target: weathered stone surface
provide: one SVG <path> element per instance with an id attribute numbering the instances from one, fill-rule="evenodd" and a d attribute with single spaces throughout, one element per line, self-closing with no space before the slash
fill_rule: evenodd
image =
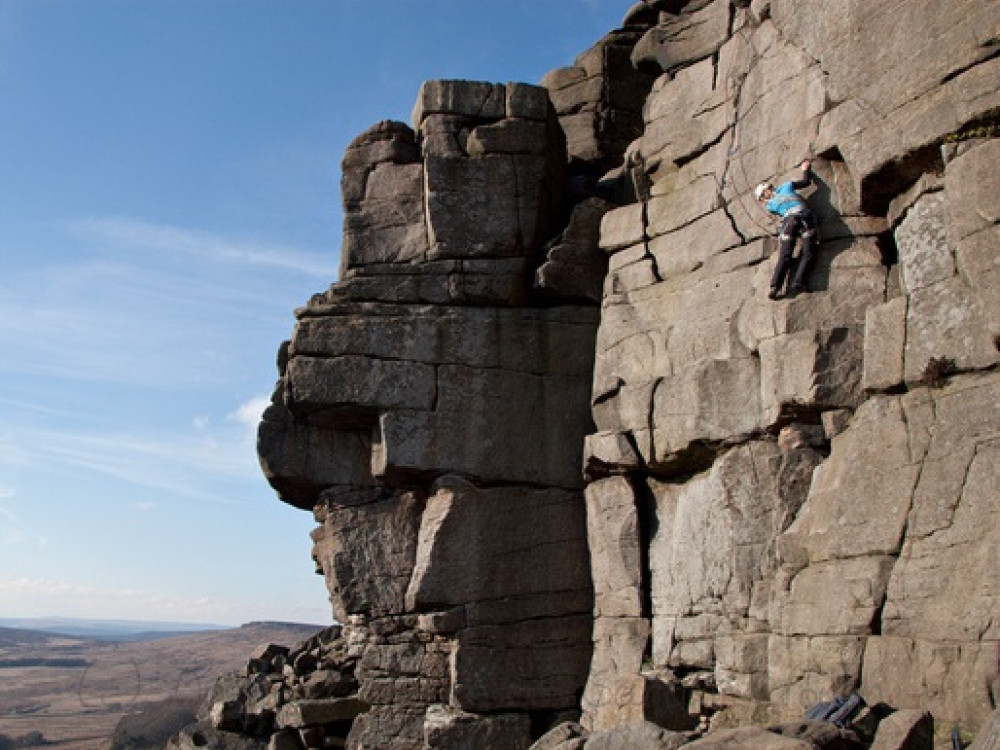
<path id="1" fill-rule="evenodd" d="M 586 492 L 587 512 L 587 535 L 591 569 L 594 581 L 594 617 L 638 617 L 642 615 L 642 553 L 637 503 L 632 486 L 623 477 L 612 477 L 588 485 Z"/>
<path id="2" fill-rule="evenodd" d="M 905 297 L 899 297 L 881 305 L 869 308 L 866 315 L 863 358 L 862 387 L 867 391 L 879 391 L 892 389 L 902 384 L 904 376 L 903 370 L 906 330 L 907 301 Z"/>
<path id="3" fill-rule="evenodd" d="M 272 735 L 267 746 L 268 750 L 303 750 L 306 746 L 300 739 L 299 732 L 293 729 L 282 729 Z"/>
<path id="4" fill-rule="evenodd" d="M 894 555 L 899 553 L 910 507 L 913 487 L 920 470 L 911 451 L 906 418 L 897 398 L 876 397 L 862 404 L 848 430 L 834 438 L 830 459 L 815 470 L 810 497 L 794 522 L 777 541 L 783 559 L 792 565 L 797 560 L 816 562 L 872 555 Z M 867 460 L 872 445 L 879 445 L 879 462 L 864 473 L 857 472 L 858 461 Z"/>
<path id="5" fill-rule="evenodd" d="M 683 665 L 683 641 L 710 639 L 719 622 L 727 620 L 737 622 L 748 616 L 753 582 L 775 568 L 771 543 L 782 515 L 781 500 L 773 483 L 777 464 L 777 450 L 772 444 L 758 443 L 736 448 L 726 453 L 709 472 L 683 485 L 651 482 L 651 490 L 656 500 L 657 530 L 649 546 L 653 611 L 653 664 Z M 703 545 L 718 551 L 710 557 L 698 554 Z M 711 669 L 712 662 L 697 665 Z M 696 626 L 701 621 L 707 630 Z"/>
<path id="6" fill-rule="evenodd" d="M 531 745 L 530 750 L 581 750 L 585 745 L 587 732 L 582 726 L 575 722 L 563 722 L 552 728 Z"/>
<path id="7" fill-rule="evenodd" d="M 283 501 L 310 511 L 322 489 L 332 485 L 368 486 L 374 484 L 370 466 L 371 442 L 370 430 L 356 431 L 340 431 L 296 422 L 288 410 L 281 406 L 272 406 L 265 411 L 258 430 L 258 451 L 261 461 L 262 471 Z"/>
<path id="8" fill-rule="evenodd" d="M 336 618 L 343 623 L 352 612 L 379 615 L 402 613 L 405 609 L 404 596 L 416 558 L 417 536 L 423 504 L 422 499 L 411 493 L 387 497 L 369 493 L 363 502 L 355 506 L 339 504 L 334 496 L 329 502 L 317 506 L 317 520 L 321 525 L 313 531 L 313 556 L 325 576 Z"/>
<path id="9" fill-rule="evenodd" d="M 581 703 L 584 713 L 581 722 L 589 731 L 598 731 L 644 719 L 643 680 L 639 675 L 650 634 L 649 620 L 645 617 L 597 617 L 593 624 L 593 657 Z"/>
<path id="10" fill-rule="evenodd" d="M 639 148 L 645 168 L 654 172 L 662 163 L 677 164 L 716 141 L 731 124 L 726 100 L 727 92 L 715 87 L 715 66 L 711 60 L 706 60 L 682 69 L 673 77 L 661 76 L 654 85 L 644 113 L 647 124 L 642 135 Z M 721 10 L 723 4 L 714 4 Z"/>
<path id="11" fill-rule="evenodd" d="M 545 76 L 541 83 L 548 91 L 567 140 L 567 151 L 571 160 L 587 167 L 596 175 L 620 163 L 625 148 L 641 129 L 643 103 L 654 80 L 654 74 L 634 70 L 630 53 L 645 29 L 635 30 L 619 30 L 609 33 L 588 50 L 579 55 L 572 66 L 555 70 Z"/>
<path id="12" fill-rule="evenodd" d="M 586 199 L 574 207 L 568 225 L 561 235 L 549 245 L 546 255 L 546 260 L 537 270 L 535 276 L 535 288 L 568 299 L 588 299 L 600 302 L 604 278 L 607 268 L 607 258 L 601 250 L 599 239 L 601 220 L 612 205 L 600 198 Z"/>
<path id="13" fill-rule="evenodd" d="M 612 251 L 641 243 L 645 240 L 643 216 L 644 209 L 641 203 L 613 209 L 604 214 L 600 224 L 600 246 L 608 251 Z"/>
<path id="14" fill-rule="evenodd" d="M 524 304 L 528 291 L 526 282 L 528 263 L 523 257 L 494 260 L 458 260 L 414 265 L 371 265 L 347 271 L 347 276 L 329 291 L 358 302 L 380 301 L 406 304 L 463 305 L 496 305 L 508 307 Z M 449 266 L 438 271 L 434 266 Z M 397 273 L 379 273 L 388 269 Z"/>
<path id="15" fill-rule="evenodd" d="M 963 268 L 974 272 L 959 274 L 955 258 L 986 257 L 978 251 L 980 234 L 996 224 L 988 218 L 996 213 L 994 196 L 975 190 L 966 190 L 964 185 L 982 183 L 984 178 L 978 171 L 978 157 L 992 157 L 998 149 L 985 144 L 970 149 L 947 164 L 945 172 L 945 191 L 924 196 L 917 201 L 896 232 L 905 289 L 910 294 L 907 316 L 905 376 L 908 382 L 920 380 L 931 358 L 949 357 L 960 368 L 980 368 L 992 365 L 999 358 L 996 345 L 997 323 L 995 294 L 983 295 L 981 288 L 997 289 L 997 276 L 989 264 L 963 261 Z"/>
<path id="16" fill-rule="evenodd" d="M 453 665 L 452 704 L 468 711 L 483 713 L 515 709 L 567 709 L 577 705 L 579 687 L 586 679 L 591 649 L 584 645 L 590 635 L 591 619 L 588 614 L 555 618 L 542 618 L 506 624 L 502 626 L 487 625 L 459 630 Z"/>
<path id="17" fill-rule="evenodd" d="M 795 576 L 786 597 L 780 597 L 780 617 L 773 623 L 777 632 L 791 636 L 832 635 L 865 635 L 870 633 L 873 620 L 884 598 L 890 572 L 894 562 L 893 558 L 872 556 L 829 561 L 808 566 Z"/>
<path id="18" fill-rule="evenodd" d="M 295 409 L 300 414 L 307 415 L 315 411 L 339 411 L 347 414 L 352 421 L 356 421 L 356 413 L 370 410 L 412 408 L 430 410 L 436 398 L 436 375 L 433 366 L 402 360 L 391 360 L 355 355 L 346 355 L 337 357 L 323 358 L 296 356 L 289 362 L 287 377 L 291 385 Z"/>
<path id="19" fill-rule="evenodd" d="M 510 118 L 544 121 L 548 120 L 551 111 L 548 93 L 543 87 L 517 82 L 508 82 L 505 86 L 505 94 L 506 116 Z"/>
<path id="20" fill-rule="evenodd" d="M 822 413 L 822 423 L 825 435 L 828 440 L 832 439 L 843 432 L 848 428 L 853 417 L 853 412 L 846 409 L 826 411 Z"/>
<path id="21" fill-rule="evenodd" d="M 344 239 L 341 271 L 374 263 L 404 263 L 424 258 L 428 252 L 427 238 L 424 230 L 423 185 L 423 170 L 420 164 L 381 163 L 364 174 L 364 192 L 359 195 L 357 202 L 345 204 Z"/>
<path id="22" fill-rule="evenodd" d="M 538 158 L 529 156 L 489 154 L 469 159 L 433 158 L 425 166 L 427 225 L 429 245 L 428 257 L 432 259 L 507 257 L 521 256 L 537 248 L 546 237 L 543 219 L 545 166 Z"/>
<path id="23" fill-rule="evenodd" d="M 421 87 L 411 118 L 414 129 L 419 130 L 421 124 L 427 115 L 444 113 L 484 119 L 502 119 L 506 112 L 506 90 L 504 86 L 489 83 L 454 80 L 435 80 L 425 82 Z"/>
<path id="24" fill-rule="evenodd" d="M 645 721 L 637 723 L 627 724 L 622 727 L 593 733 L 583 746 L 584 750 L 675 750 L 685 744 L 689 738 L 687 734 L 668 730 L 652 722 Z"/>
<path id="25" fill-rule="evenodd" d="M 654 194 L 648 205 L 648 232 L 654 237 L 677 229 L 719 208 L 720 200 L 717 183 L 712 176 L 691 174 L 690 171 L 678 173 L 677 181 L 682 184 L 670 186 L 670 191 L 664 188 Z M 688 183 L 685 178 L 691 179 Z M 659 182 L 654 185 L 664 184 Z"/>
<path id="26" fill-rule="evenodd" d="M 238 732 L 244 729 L 244 708 L 242 704 L 236 701 L 219 701 L 212 704 L 209 714 L 209 723 L 216 730 Z"/>
<path id="27" fill-rule="evenodd" d="M 458 308 L 443 309 L 427 306 L 365 304 L 329 309 L 326 315 L 302 318 L 297 325 L 291 349 L 292 354 L 321 357 L 340 355 L 367 355 L 377 359 L 393 359 L 432 365 L 445 363 L 541 374 L 590 374 L 593 313 L 571 307 L 546 311 L 534 309 Z"/>
<path id="28" fill-rule="evenodd" d="M 984 721 L 990 712 L 989 685 L 995 675 L 996 627 L 992 613 L 996 611 L 998 530 L 996 492 L 997 480 L 997 383 L 995 374 L 955 383 L 939 391 L 929 389 L 916 391 L 902 400 L 914 450 L 922 460 L 920 477 L 913 489 L 907 536 L 890 579 L 882 619 L 882 637 L 870 641 L 865 667 L 865 684 L 873 698 L 913 707 L 922 705 L 974 727 Z"/>
<path id="29" fill-rule="evenodd" d="M 166 746 L 167 750 L 197 750 L 208 747 L 215 750 L 266 750 L 269 745 L 265 742 L 254 738 L 217 730 L 195 724 L 182 730 L 168 742 Z"/>
<path id="30" fill-rule="evenodd" d="M 630 262 L 625 262 L 629 254 L 620 253 L 613 257 L 609 267 L 609 272 L 605 282 L 605 291 L 608 295 L 635 291 L 650 286 L 658 282 L 659 278 L 654 259 L 645 252 L 644 246 L 637 246 L 633 249 L 642 255 Z"/>
<path id="31" fill-rule="evenodd" d="M 664 279 L 674 278 L 682 274 L 693 273 L 706 264 L 712 256 L 722 253 L 741 244 L 741 238 L 735 234 L 730 220 L 724 211 L 717 210 L 677 230 L 657 236 L 650 241 L 650 251 L 655 257 L 659 274 Z"/>
<path id="32" fill-rule="evenodd" d="M 503 154 L 544 154 L 548 145 L 547 140 L 548 130 L 544 121 L 540 122 L 511 119 L 488 125 L 472 128 L 465 148 L 470 156 L 481 156 L 488 153 Z"/>
<path id="33" fill-rule="evenodd" d="M 801 719 L 803 712 L 823 698 L 849 694 L 857 688 L 863 657 L 866 653 L 866 639 L 862 636 L 835 635 L 810 637 L 771 635 L 768 641 L 768 685 L 771 699 L 779 709 L 778 713 L 784 720 Z"/>
<path id="34" fill-rule="evenodd" d="M 548 376 L 442 365 L 438 370 L 438 398 L 435 411 L 397 410 L 382 412 L 373 452 L 372 472 L 378 476 L 457 472 L 488 481 L 504 480 L 576 488 L 582 486 L 578 440 L 590 427 L 590 417 L 578 394 L 588 385 L 583 377 Z M 469 405 L 482 416 L 474 421 L 470 419 Z"/>
<path id="35" fill-rule="evenodd" d="M 859 5 L 846 0 L 835 4 L 771 2 L 771 17 L 785 39 L 794 39 L 813 58 L 821 61 L 832 101 L 841 102 L 823 122 L 822 143 L 837 143 L 846 160 L 852 164 L 880 206 L 908 171 L 922 172 L 920 159 L 904 160 L 890 169 L 887 165 L 895 156 L 910 154 L 995 107 L 999 93 L 995 87 L 997 62 L 980 42 L 996 25 L 1000 11 L 992 4 L 970 0 L 939 14 L 929 2 L 902 2 L 889 5 Z M 888 66 L 886 75 L 874 76 L 870 73 L 886 59 L 911 59 L 919 54 L 921 66 Z M 817 24 L 812 14 L 821 12 L 829 21 Z M 846 30 L 864 28 L 865 34 L 851 34 Z"/>
<path id="36" fill-rule="evenodd" d="M 934 720 L 929 712 L 917 710 L 901 710 L 895 712 L 881 721 L 874 740 L 870 750 L 934 750 Z"/>
<path id="37" fill-rule="evenodd" d="M 991 715 L 989 721 L 985 724 L 973 743 L 968 750 L 997 750 L 1000 746 L 1000 709 L 996 709 Z"/>
<path id="38" fill-rule="evenodd" d="M 349 721 L 368 710 L 369 705 L 355 698 L 331 698 L 293 701 L 285 704 L 278 713 L 277 722 L 279 726 L 299 728 L 310 725 L 325 724 L 341 721 Z"/>
<path id="39" fill-rule="evenodd" d="M 351 268 L 377 262 L 403 262 L 423 257 L 426 253 L 426 234 L 423 230 L 423 188 L 419 149 L 413 131 L 402 123 L 383 121 L 356 138 L 346 150 L 342 163 L 342 189 L 345 213 L 344 224 L 344 242 L 341 254 L 341 275 Z"/>
<path id="40" fill-rule="evenodd" d="M 760 376 L 760 361 L 752 357 L 726 359 L 705 359 L 672 378 L 666 378 L 658 384 L 653 398 L 654 446 L 654 461 L 662 465 L 684 460 L 679 456 L 700 442 L 720 441 L 733 436 L 747 438 L 762 427 L 758 398 L 761 391 Z"/>
<path id="41" fill-rule="evenodd" d="M 953 252 L 947 234 L 948 230 L 945 195 L 941 193 L 932 193 L 922 197 L 911 209 L 895 233 L 901 268 L 904 290 L 909 294 L 935 283 L 946 280 L 956 274 Z"/>
<path id="42" fill-rule="evenodd" d="M 758 727 L 746 727 L 719 731 L 710 734 L 706 737 L 683 746 L 692 750 L 759 750 L 814 750 L 815 745 L 810 742 L 783 736 Z"/>
<path id="43" fill-rule="evenodd" d="M 586 561 L 583 499 L 563 488 L 581 488 L 581 441 L 591 427 L 588 407 L 596 310 L 552 304 L 553 297 L 598 299 L 606 257 L 597 246 L 598 220 L 608 206 L 593 200 L 547 249 L 549 266 L 539 277 L 548 299 L 536 308 L 527 306 L 540 251 L 563 218 L 565 148 L 544 88 L 445 81 L 426 84 L 413 114 L 418 136 L 398 123 L 384 123 L 362 137 L 345 156 L 345 260 L 342 280 L 300 312 L 296 334 L 281 361 L 282 381 L 261 450 L 274 481 L 300 507 L 318 501 L 314 554 L 327 579 L 336 616 L 351 623 L 349 652 L 357 661 L 358 699 L 374 707 L 353 721 L 347 747 L 414 748 L 428 746 L 527 746 L 527 714 L 517 715 L 514 745 L 504 721 L 471 714 L 445 728 L 424 720 L 427 706 L 445 702 L 476 711 L 572 709 L 590 663 L 592 593 Z M 504 483 L 495 489 L 479 489 L 470 480 Z M 469 565 L 470 537 L 482 556 Z M 515 464 L 520 474 L 526 486 L 510 485 Z M 301 444 L 311 445 L 307 461 L 295 454 Z M 504 449 L 517 445 L 523 454 L 514 460 Z M 317 429 L 326 441 L 308 443 Z M 482 418 L 469 419 L 471 405 Z"/>
<path id="44" fill-rule="evenodd" d="M 347 738 L 346 747 L 352 750 L 363 750 L 367 748 L 376 747 L 386 750 L 423 750 L 424 746 L 423 724 L 426 709 L 403 706 L 376 706 L 370 711 L 360 716 L 355 720 Z"/>
<path id="45" fill-rule="evenodd" d="M 394 473 L 462 470 L 480 478 L 509 479 L 510 458 L 496 451 L 497 444 L 518 445 L 523 451 L 517 467 L 524 481 L 579 488 L 581 440 L 591 426 L 585 394 L 589 391 L 594 312 L 583 308 L 514 311 L 458 308 L 449 312 L 421 306 L 365 306 L 355 313 L 342 305 L 330 307 L 331 316 L 311 313 L 300 321 L 283 382 L 294 417 L 278 404 L 269 411 L 260 432 L 259 449 L 268 474 L 289 499 L 305 507 L 324 484 L 373 484 L 373 477 Z M 497 433 L 488 442 L 481 439 L 486 423 Z M 301 424 L 302 418 L 321 425 L 318 430 Z M 470 405 L 481 415 L 470 420 Z M 372 427 L 380 425 L 372 444 Z M 423 439 L 429 432 L 437 435 L 433 440 Z"/>
<path id="46" fill-rule="evenodd" d="M 990 640 L 1000 636 L 995 619 L 995 592 L 1000 576 L 995 567 L 1000 541 L 1000 510 L 997 506 L 999 431 L 995 420 L 1000 406 L 1000 377 L 991 375 L 935 392 L 913 394 L 907 401 L 906 416 L 916 422 L 927 408 L 933 409 L 933 418 L 920 427 L 928 430 L 920 476 L 915 486 L 907 536 L 895 568 L 884 616 L 884 634 L 974 641 L 977 636 Z M 993 571 L 984 578 L 967 574 L 969 570 Z M 955 548 L 963 549 L 961 556 L 952 554 Z"/>
<path id="47" fill-rule="evenodd" d="M 820 750 L 864 750 L 868 745 L 861 741 L 851 729 L 842 729 L 831 722 L 819 720 L 809 720 L 800 722 L 769 727 L 770 731 L 784 736 L 807 741 Z"/>
<path id="48" fill-rule="evenodd" d="M 444 706 L 432 706 L 427 712 L 424 723 L 425 747 L 430 748 L 443 748 L 447 750 L 479 750 L 483 748 L 502 748 L 512 750 L 524 750 L 530 745 L 530 720 L 527 714 L 504 714 L 485 717 L 460 711 Z"/>
<path id="49" fill-rule="evenodd" d="M 861 399 L 860 385 L 861 381 L 860 352 L 863 346 L 863 333 L 855 326 L 807 331 L 774 337 L 760 343 L 760 377 L 761 407 L 764 424 L 771 425 L 787 414 L 794 414 L 803 407 L 816 407 L 823 409 L 855 407 Z"/>
<path id="50" fill-rule="evenodd" d="M 593 478 L 609 472 L 623 471 L 637 467 L 641 464 L 641 454 L 634 441 L 634 437 L 626 432 L 605 431 L 586 436 L 584 446 L 584 473 L 586 478 Z M 648 448 L 644 454 L 650 455 Z"/>
<path id="51" fill-rule="evenodd" d="M 729 11 L 725 3 L 709 3 L 701 10 L 672 17 L 650 30 L 636 45 L 632 54 L 633 63 L 638 67 L 641 62 L 654 61 L 662 70 L 667 71 L 709 56 L 719 48 L 728 37 L 729 29 Z"/>
<path id="52" fill-rule="evenodd" d="M 919 290 L 910 296 L 907 320 L 907 333 L 904 368 L 906 380 L 912 383 L 920 381 L 932 359 L 945 357 L 954 361 L 962 369 L 988 366 L 996 357 L 997 349 L 984 324 L 985 312 L 981 305 L 981 298 L 972 295 L 967 285 L 956 276 L 946 281 Z"/>
<path id="53" fill-rule="evenodd" d="M 412 611 L 447 608 L 458 605 L 516 597 L 537 597 L 541 600 L 556 592 L 579 591 L 587 609 L 560 613 L 541 610 L 538 614 L 583 614 L 591 609 L 589 600 L 590 580 L 586 567 L 587 552 L 583 502 L 578 495 L 559 490 L 530 490 L 525 488 L 481 490 L 460 477 L 446 476 L 436 481 L 422 514 L 414 570 L 406 593 L 407 609 Z M 523 523 L 530 516 L 530 524 Z"/>
<path id="54" fill-rule="evenodd" d="M 720 636 L 715 639 L 714 649 L 715 663 L 714 675 L 717 688 L 721 694 L 732 695 L 755 700 L 763 700 L 769 696 L 767 681 L 767 657 L 768 635 L 761 633 Z"/>

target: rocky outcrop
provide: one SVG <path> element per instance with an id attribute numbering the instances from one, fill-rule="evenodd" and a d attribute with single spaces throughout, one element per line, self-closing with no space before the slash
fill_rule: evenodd
<path id="1" fill-rule="evenodd" d="M 714 730 L 691 747 L 846 747 L 872 741 L 880 712 L 862 714 L 852 734 L 787 727 L 814 704 L 856 692 L 870 705 L 904 709 L 879 735 L 925 736 L 927 709 L 941 727 L 981 728 L 997 702 L 1000 399 L 1000 191 L 994 165 L 1000 157 L 1000 6 L 990 0 L 857 2 L 850 0 L 646 0 L 628 10 L 622 26 L 537 86 L 432 80 L 420 90 L 411 123 L 381 122 L 354 140 L 343 159 L 344 235 L 340 280 L 297 312 L 295 333 L 279 354 L 280 381 L 259 430 L 263 472 L 285 502 L 316 514 L 313 554 L 356 660 L 357 706 L 346 746 L 392 748 L 526 747 L 555 726 L 536 747 L 672 747 Z M 788 179 L 805 156 L 813 158 L 814 185 L 802 193 L 819 220 L 820 243 L 805 293 L 768 298 L 777 253 L 776 226 L 751 195 L 756 181 Z"/>
<path id="2" fill-rule="evenodd" d="M 282 379 L 260 429 L 260 452 L 267 476 L 286 502 L 313 510 L 319 526 L 313 534 L 315 561 L 327 581 L 334 613 L 361 655 L 356 675 L 367 711 L 355 720 L 349 746 L 390 748 L 520 746 L 528 745 L 533 724 L 577 709 L 590 662 L 593 598 L 588 561 L 581 461 L 583 438 L 594 429 L 588 405 L 605 257 L 598 247 L 601 215 L 612 205 L 596 196 L 569 209 L 566 140 L 544 88 L 438 80 L 423 86 L 412 124 L 380 123 L 356 139 L 344 157 L 345 232 L 341 280 L 298 312 L 296 332 L 281 356 Z"/>
<path id="3" fill-rule="evenodd" d="M 166 750 L 192 750 L 200 747 L 277 749 L 328 746 L 346 737 L 355 717 L 369 708 L 360 700 L 355 672 L 358 660 L 343 637 L 341 626 L 336 625 L 319 632 L 293 647 L 264 643 L 253 651 L 243 672 L 226 675 L 218 679 L 198 712 L 198 721 L 186 728 L 167 744 Z"/>
<path id="4" fill-rule="evenodd" d="M 936 14 L 927 2 L 879 4 L 756 2 L 731 6 L 731 26 L 700 59 L 672 61 L 647 100 L 644 132 L 632 156 L 649 174 L 650 198 L 608 212 L 602 225 L 602 245 L 611 255 L 596 351 L 593 408 L 598 431 L 587 440 L 588 497 L 599 497 L 603 512 L 588 515 L 591 536 L 612 535 L 594 559 L 595 592 L 613 584 L 617 610 L 595 610 L 595 657 L 584 699 L 584 723 L 599 729 L 618 721 L 623 705 L 613 687 L 646 674 L 701 672 L 732 716 L 789 718 L 820 698 L 859 689 L 869 701 L 932 709 L 940 719 L 979 726 L 995 701 L 997 498 L 992 449 L 1000 432 L 995 367 L 998 360 L 996 179 L 982 174 L 998 148 L 994 126 L 980 127 L 998 108 L 996 40 L 971 29 L 997 28 L 997 6 L 971 2 L 962 14 Z M 822 244 L 808 293 L 772 303 L 765 297 L 775 257 L 769 223 L 749 194 L 757 180 L 788 174 L 787 164 L 812 154 L 817 178 L 808 202 L 821 219 Z M 666 20 L 649 34 L 667 47 L 685 23 L 708 35 L 710 14 L 728 3 L 701 3 Z M 919 54 L 921 66 L 893 65 L 891 76 L 871 74 L 879 59 L 908 60 Z M 603 521 L 608 516 L 646 516 L 622 535 Z M 930 38 L 953 40 L 956 49 L 929 51 Z"/>

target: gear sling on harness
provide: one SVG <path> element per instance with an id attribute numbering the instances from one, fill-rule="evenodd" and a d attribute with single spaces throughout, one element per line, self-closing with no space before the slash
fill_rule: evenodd
<path id="1" fill-rule="evenodd" d="M 771 283 L 771 289 L 779 290 L 783 287 L 785 280 L 793 265 L 793 254 L 796 238 L 801 237 L 801 244 L 798 264 L 790 286 L 790 290 L 797 291 L 804 289 L 807 276 L 813 257 L 816 233 L 816 221 L 813 213 L 803 206 L 801 210 L 789 212 L 782 220 L 779 235 L 779 258 Z"/>

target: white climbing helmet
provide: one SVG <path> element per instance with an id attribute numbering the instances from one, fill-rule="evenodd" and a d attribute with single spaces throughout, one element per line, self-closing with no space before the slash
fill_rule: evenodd
<path id="1" fill-rule="evenodd" d="M 754 196 L 756 200 L 760 200 L 764 193 L 768 190 L 773 188 L 772 184 L 765 181 L 760 183 L 755 187 L 754 192 Z"/>

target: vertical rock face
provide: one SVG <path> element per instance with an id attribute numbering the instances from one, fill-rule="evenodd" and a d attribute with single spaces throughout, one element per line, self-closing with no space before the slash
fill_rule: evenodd
<path id="1" fill-rule="evenodd" d="M 353 723 L 351 746 L 395 748 L 452 747 L 476 737 L 504 737 L 503 746 L 527 746 L 532 720 L 576 708 L 590 664 L 593 598 L 588 561 L 581 457 L 584 436 L 593 431 L 589 400 L 604 257 L 598 246 L 600 218 L 610 205 L 595 197 L 568 221 L 566 140 L 543 87 L 435 80 L 423 85 L 412 124 L 381 122 L 354 140 L 343 159 L 344 243 L 341 279 L 299 311 L 295 333 L 278 358 L 282 376 L 260 429 L 259 451 L 265 472 L 283 500 L 316 515 L 313 555 L 327 582 L 334 613 L 358 652 L 359 697 L 372 708 Z"/>
<path id="2" fill-rule="evenodd" d="M 646 102 L 644 128 L 628 157 L 646 173 L 649 194 L 605 214 L 601 244 L 611 254 L 597 339 L 592 405 L 597 431 L 586 439 L 589 521 L 596 598 L 595 656 L 583 702 L 585 725 L 606 730 L 634 705 L 616 685 L 669 678 L 695 686 L 702 708 L 740 719 L 796 717 L 816 701 L 858 689 L 869 702 L 931 709 L 939 720 L 979 726 L 996 700 L 1000 532 L 995 447 L 1000 431 L 998 305 L 997 176 L 985 173 L 1000 149 L 997 131 L 1000 7 L 990 2 L 963 2 L 961 10 L 919 0 L 878 4 L 776 1 L 644 4 L 661 8 L 659 22 L 635 48 L 634 61 L 664 69 Z M 813 156 L 816 179 L 806 199 L 820 220 L 819 256 L 806 293 L 774 302 L 766 297 L 775 260 L 774 226 L 750 195 L 756 181 L 794 178 L 793 164 Z"/>
<path id="3" fill-rule="evenodd" d="M 371 706 L 350 731 L 351 747 L 521 747 L 570 710 L 594 733 L 645 721 L 684 731 L 711 716 L 716 724 L 798 718 L 812 704 L 858 690 L 868 702 L 931 711 L 938 721 L 979 727 L 996 701 L 1000 603 L 1000 177 L 1000 5 L 991 0 L 860 2 L 852 0 L 646 0 L 629 9 L 622 26 L 537 86 L 436 80 L 423 85 L 410 124 L 381 122 L 352 142 L 342 162 L 345 223 L 340 281 L 300 310 L 294 336 L 279 354 L 280 381 L 259 433 L 263 471 L 284 501 L 315 513 L 314 556 L 329 586 L 333 611 L 356 646 L 361 699 Z M 777 255 L 776 226 L 751 196 L 757 181 L 790 179 L 805 156 L 813 158 L 814 185 L 802 193 L 819 220 L 820 243 L 806 292 L 772 302 L 767 295 Z"/>

